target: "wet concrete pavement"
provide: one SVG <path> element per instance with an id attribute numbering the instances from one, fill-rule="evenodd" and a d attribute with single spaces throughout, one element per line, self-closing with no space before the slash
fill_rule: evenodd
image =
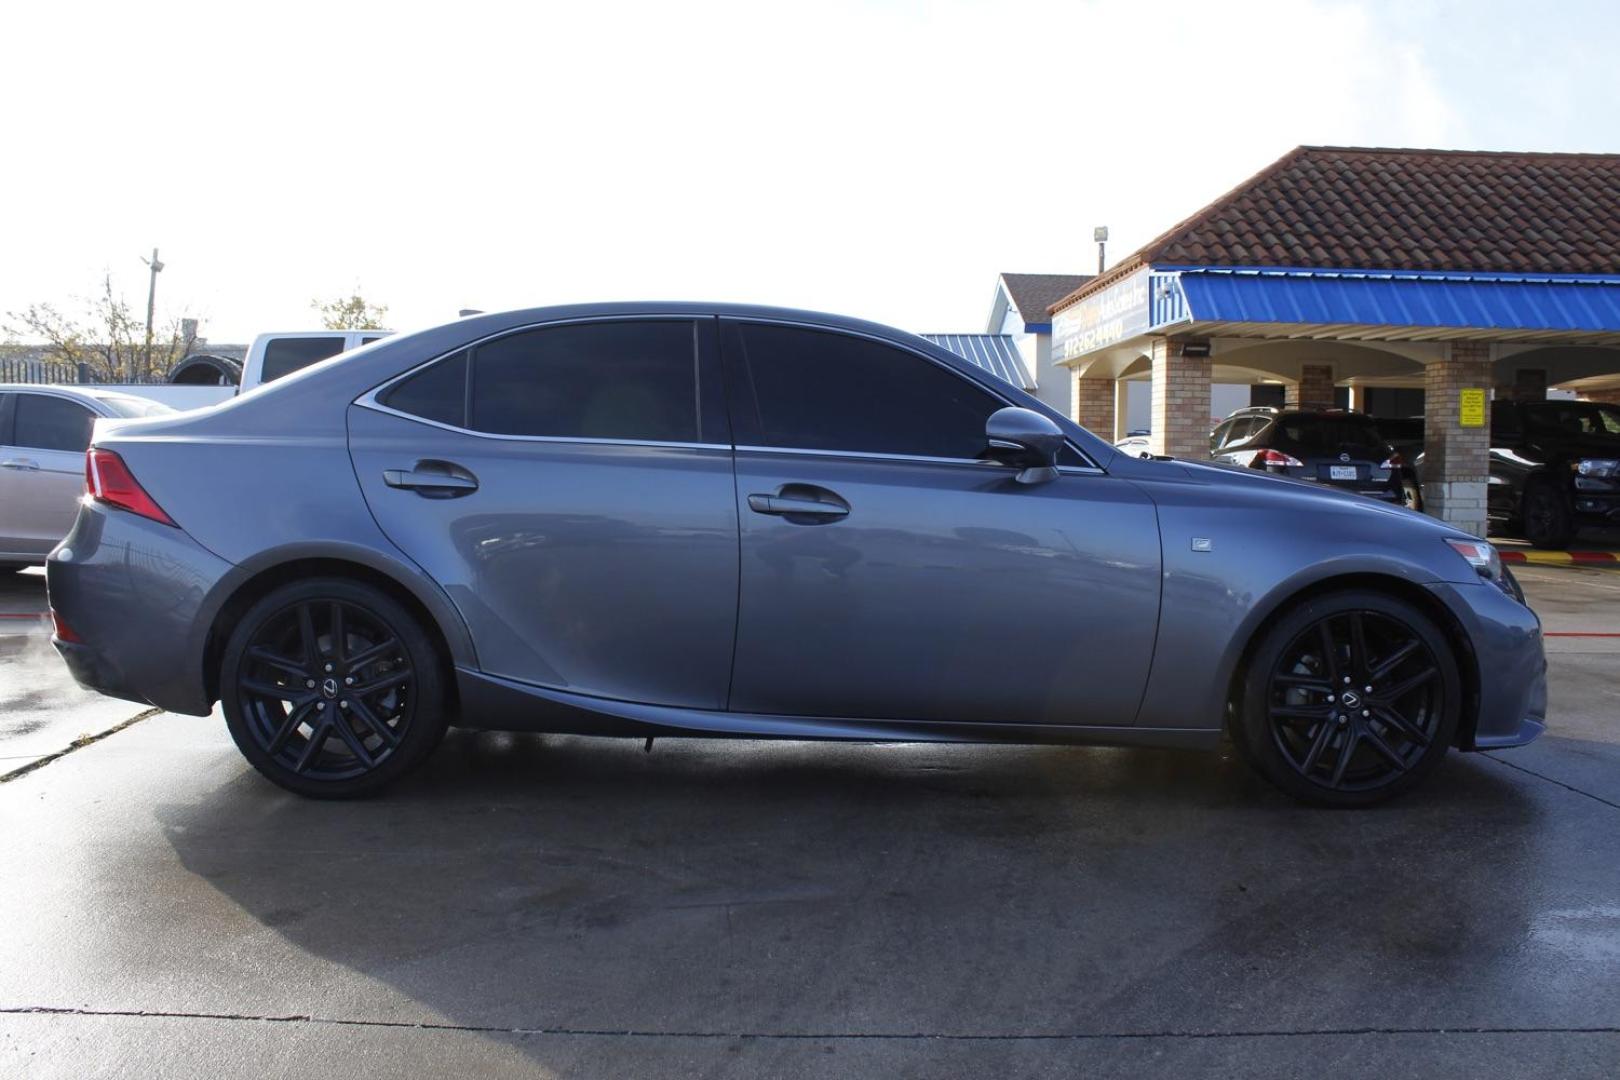
<path id="1" fill-rule="evenodd" d="M 218 720 L 157 715 L 0 787 L 0 1075 L 489 1075 L 493 1076 L 1228 1075 L 1614 1076 L 1620 1064 L 1620 652 L 1608 637 L 1551 637 L 1553 731 L 1534 747 L 1492 756 L 1453 756 L 1429 785 L 1394 805 L 1352 814 L 1294 805 L 1229 758 L 1159 751 L 668 741 L 647 755 L 630 742 L 453 733 L 426 770 L 382 799 L 346 805 L 301 801 L 267 785 L 241 762 Z M 1552 633 L 1620 633 L 1620 572 L 1528 568 L 1520 574 Z M 12 669 L 0 655 L 0 699 Z"/>
<path id="2" fill-rule="evenodd" d="M 76 740 L 107 731 L 142 710 L 141 706 L 107 698 L 79 688 L 49 644 L 43 572 L 37 569 L 18 574 L 0 574 L 0 776 L 4 776 L 72 746 Z"/>

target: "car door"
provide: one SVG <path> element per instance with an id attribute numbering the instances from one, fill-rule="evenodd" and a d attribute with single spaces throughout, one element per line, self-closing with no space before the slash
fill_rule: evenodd
<path id="1" fill-rule="evenodd" d="M 755 713 L 985 723 L 1128 725 L 1133 723 L 1150 665 L 1158 617 L 1160 550 L 1155 508 L 1136 486 L 1093 467 L 1073 450 L 1057 480 L 1021 485 L 1013 469 L 981 461 L 986 417 L 1008 403 L 934 357 L 861 335 L 769 322 L 725 321 L 723 336 L 736 458 L 742 565 L 731 709 Z"/>
<path id="2" fill-rule="evenodd" d="M 8 553 L 42 560 L 72 528 L 83 488 L 85 453 L 97 413 L 70 396 L 45 391 L 12 393 L 5 408 L 10 422 L 0 423 L 0 437 L 7 441 L 0 449 L 0 539 Z"/>
<path id="3" fill-rule="evenodd" d="M 350 453 L 367 503 L 386 536 L 443 586 L 467 622 L 482 671 L 523 682 L 614 699 L 712 709 L 725 705 L 735 630 L 738 552 L 734 484 L 712 317 L 576 321 L 529 328 L 482 341 L 386 384 L 350 408 Z"/>

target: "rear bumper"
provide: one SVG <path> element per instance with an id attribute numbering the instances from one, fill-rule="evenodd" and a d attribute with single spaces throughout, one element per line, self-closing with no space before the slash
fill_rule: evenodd
<path id="1" fill-rule="evenodd" d="M 179 530 L 129 513 L 91 504 L 82 507 L 73 529 L 50 556 L 45 567 L 50 604 L 81 641 L 51 640 L 77 682 L 85 687 L 112 696 L 194 715 L 207 715 L 213 706 L 205 684 L 203 648 L 207 628 L 199 616 L 214 586 L 233 568 Z"/>
<path id="2" fill-rule="evenodd" d="M 1522 746 L 1536 739 L 1545 730 L 1547 705 L 1546 662 L 1539 618 L 1527 607 L 1492 585 L 1483 582 L 1462 584 L 1435 583 L 1428 586 L 1458 620 L 1471 645 L 1477 678 L 1477 719 L 1472 736 L 1460 748 L 1467 750 L 1489 750 Z"/>
<path id="3" fill-rule="evenodd" d="M 1321 477 L 1313 467 L 1291 468 L 1281 469 L 1265 469 L 1270 473 L 1321 485 L 1326 488 L 1364 496 L 1392 503 L 1401 503 L 1403 499 L 1403 488 L 1397 476 L 1384 480 L 1363 479 L 1352 481 L 1335 481 Z"/>

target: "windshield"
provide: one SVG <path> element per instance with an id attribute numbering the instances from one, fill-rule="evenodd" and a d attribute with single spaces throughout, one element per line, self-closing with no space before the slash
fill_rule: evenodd
<path id="1" fill-rule="evenodd" d="M 1603 404 L 1583 402 L 1549 402 L 1530 405 L 1525 409 L 1529 425 L 1534 430 L 1587 435 L 1620 435 L 1620 408 Z"/>
<path id="2" fill-rule="evenodd" d="M 125 418 L 149 417 L 167 414 L 177 411 L 171 407 L 153 400 L 123 395 L 104 395 L 99 399 L 108 410 L 118 417 Z"/>

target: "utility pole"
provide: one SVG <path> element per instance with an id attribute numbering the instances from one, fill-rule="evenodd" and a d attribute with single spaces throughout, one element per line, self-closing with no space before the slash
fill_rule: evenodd
<path id="1" fill-rule="evenodd" d="M 150 374 L 152 366 L 152 351 L 154 331 L 155 293 L 157 275 L 164 269 L 164 265 L 159 259 L 158 250 L 155 246 L 150 260 L 141 258 L 150 268 L 148 301 L 145 332 L 145 347 L 143 365 L 145 374 Z"/>
<path id="2" fill-rule="evenodd" d="M 1098 265 L 1097 272 L 1099 276 L 1103 274 L 1105 265 L 1105 246 L 1108 239 L 1108 226 L 1099 226 L 1094 228 L 1094 239 L 1098 245 Z"/>

